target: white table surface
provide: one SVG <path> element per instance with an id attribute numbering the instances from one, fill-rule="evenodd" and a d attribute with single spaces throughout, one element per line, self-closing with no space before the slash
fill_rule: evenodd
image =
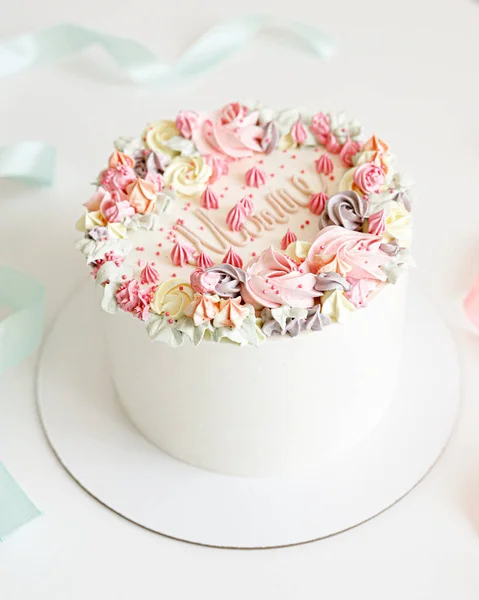
<path id="1" fill-rule="evenodd" d="M 3 5 L 0 33 L 1 38 L 59 22 L 70 21 L 139 39 L 169 60 L 180 54 L 197 35 L 220 18 L 257 9 L 313 23 L 336 38 L 340 51 L 330 63 L 322 63 L 264 34 L 222 66 L 199 78 L 170 90 L 144 90 L 125 85 L 112 64 L 98 48 L 66 62 L 0 82 L 0 144 L 22 139 L 44 139 L 59 147 L 56 186 L 40 190 L 2 181 L 0 185 L 0 261 L 23 270 L 41 280 L 47 287 L 49 321 L 74 283 L 84 275 L 84 265 L 72 245 L 76 235 L 73 225 L 93 179 L 109 152 L 111 141 L 119 134 L 135 134 L 149 120 L 175 114 L 177 108 L 212 108 L 232 99 L 255 98 L 276 106 L 305 105 L 311 108 L 343 108 L 388 140 L 417 182 L 415 255 L 425 282 L 455 332 L 463 369 L 464 405 L 454 437 L 445 455 L 423 483 L 395 507 L 363 526 L 327 540 L 298 547 L 269 551 L 227 551 L 197 547 L 151 534 L 118 517 L 81 491 L 56 461 L 42 434 L 35 411 L 33 388 L 33 357 L 0 379 L 0 458 L 45 514 L 0 545 L 0 598 L 7 600 L 51 600 L 169 598 L 241 599 L 246 598 L 304 598 L 390 600 L 477 600 L 479 592 L 479 336 L 471 333 L 461 312 L 460 300 L 479 267 L 479 194 L 476 186 L 479 154 L 479 3 L 471 0 L 294 0 L 244 0 L 239 4 L 214 0 L 164 0 L 122 3 L 105 0 L 85 0 L 81 2 L 16 0 Z"/>

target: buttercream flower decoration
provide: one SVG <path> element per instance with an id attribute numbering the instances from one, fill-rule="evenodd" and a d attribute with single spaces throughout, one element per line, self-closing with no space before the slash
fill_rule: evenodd
<path id="1" fill-rule="evenodd" d="M 176 156 L 171 162 L 169 166 L 165 170 L 163 178 L 166 185 L 171 185 L 176 191 L 184 196 L 190 197 L 201 193 L 205 190 L 212 173 L 212 167 L 206 161 L 204 157 L 200 156 L 189 157 L 181 156 Z"/>
<path id="2" fill-rule="evenodd" d="M 135 211 L 141 214 L 148 214 L 153 212 L 156 206 L 156 188 L 154 183 L 139 178 L 127 186 L 126 189 L 131 206 L 135 209 Z"/>
<path id="3" fill-rule="evenodd" d="M 215 327 L 226 327 L 237 328 L 241 326 L 251 311 L 247 306 L 241 304 L 241 298 L 228 298 L 226 299 L 221 299 L 218 312 L 214 319 L 213 323 Z"/>
<path id="4" fill-rule="evenodd" d="M 219 311 L 219 296 L 213 296 L 196 293 L 194 296 L 193 301 L 185 308 L 184 313 L 186 316 L 192 318 L 195 326 L 199 326 L 215 318 L 215 317 Z"/>
<path id="5" fill-rule="evenodd" d="M 192 131 L 192 139 L 199 152 L 203 155 L 218 154 L 233 158 L 244 158 L 252 156 L 254 152 L 262 152 L 261 140 L 264 135 L 264 129 L 258 125 L 258 111 L 254 111 L 247 114 L 247 108 L 238 103 L 230 103 L 211 116 L 202 119 L 198 126 Z"/>
<path id="6" fill-rule="evenodd" d="M 148 148 L 158 153 L 167 155 L 172 157 L 179 153 L 169 147 L 165 143 L 173 137 L 180 135 L 175 123 L 175 121 L 167 120 L 159 120 L 149 125 L 143 133 L 143 140 Z"/>
<path id="7" fill-rule="evenodd" d="M 163 282 L 157 289 L 154 295 L 151 306 L 151 310 L 157 314 L 176 320 L 183 316 L 186 308 L 193 299 L 194 293 L 192 288 L 188 282 L 175 279 L 171 279 Z"/>
<path id="8" fill-rule="evenodd" d="M 391 241 L 396 240 L 401 248 L 409 248 L 411 244 L 412 234 L 412 218 L 410 214 L 406 209 L 402 203 L 396 201 L 390 202 L 389 213 L 385 221 L 385 236 L 387 241 Z"/>
<path id="9" fill-rule="evenodd" d="M 310 248 L 306 262 L 313 273 L 334 271 L 345 277 L 372 279 L 384 281 L 388 278 L 381 267 L 390 262 L 390 258 L 380 247 L 383 241 L 381 236 L 376 236 L 366 233 L 347 230 L 339 226 L 330 226 L 320 231 Z"/>
<path id="10" fill-rule="evenodd" d="M 271 247 L 250 262 L 246 269 L 246 281 L 241 287 L 242 296 L 246 303 L 250 303 L 255 307 L 264 307 L 275 308 L 284 304 L 294 307 L 301 307 L 308 308 L 314 304 L 314 299 L 320 295 L 314 288 L 316 277 L 305 268 L 297 267 L 296 263 L 287 256 Z"/>
<path id="11" fill-rule="evenodd" d="M 326 204 L 325 209 L 320 220 L 320 228 L 324 228 L 333 225 L 344 227 L 345 229 L 357 231 L 361 229 L 369 211 L 369 203 L 363 198 L 358 195 L 355 191 L 349 190 L 350 191 L 339 192 L 330 197 Z"/>

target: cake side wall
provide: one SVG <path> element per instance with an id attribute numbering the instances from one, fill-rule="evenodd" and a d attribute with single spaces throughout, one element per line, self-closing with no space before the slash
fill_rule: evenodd
<path id="1" fill-rule="evenodd" d="M 264 476 L 307 471 L 356 444 L 376 426 L 387 409 L 393 395 L 400 361 L 407 279 L 403 278 L 396 286 L 389 285 L 373 300 L 368 308 L 355 312 L 346 326 L 334 324 L 319 332 L 304 333 L 294 339 L 285 336 L 271 338 L 258 348 L 250 346 L 242 347 L 227 343 L 204 342 L 196 349 L 190 342 L 177 349 L 150 341 L 142 324 L 128 314 L 104 315 L 103 319 L 111 371 L 122 405 L 139 430 L 151 441 L 169 454 L 188 463 L 217 472 L 251 476 Z"/>

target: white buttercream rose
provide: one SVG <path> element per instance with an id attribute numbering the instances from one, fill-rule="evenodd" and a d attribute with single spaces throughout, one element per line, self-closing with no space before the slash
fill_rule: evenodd
<path id="1" fill-rule="evenodd" d="M 185 196 L 194 196 L 203 192 L 207 185 L 212 173 L 212 167 L 206 161 L 204 157 L 200 156 L 189 157 L 183 156 L 178 156 L 173 159 L 167 168 L 164 173 L 164 180 L 167 186 L 171 185 L 176 191 Z"/>
<path id="2" fill-rule="evenodd" d="M 179 136 L 179 132 L 174 121 L 168 120 L 159 120 L 149 125 L 145 131 L 144 130 L 143 138 L 147 147 L 156 152 L 162 154 L 166 154 L 171 157 L 175 156 L 178 153 L 164 144 L 170 139 L 175 136 Z"/>
<path id="3" fill-rule="evenodd" d="M 164 315 L 173 319 L 177 319 L 183 316 L 186 308 L 191 302 L 194 296 L 194 292 L 189 283 L 184 281 L 180 281 L 176 279 L 171 279 L 162 283 L 155 292 L 151 306 L 151 310 L 160 315 Z"/>

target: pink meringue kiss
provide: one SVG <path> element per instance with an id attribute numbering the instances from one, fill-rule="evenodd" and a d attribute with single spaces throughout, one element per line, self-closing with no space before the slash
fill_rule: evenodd
<path id="1" fill-rule="evenodd" d="M 252 213 L 254 208 L 254 205 L 251 199 L 247 197 L 243 197 L 240 201 L 240 204 L 244 207 L 245 211 L 248 218 Z"/>
<path id="2" fill-rule="evenodd" d="M 296 241 L 297 241 L 297 236 L 288 228 L 287 232 L 286 233 L 283 237 L 281 241 L 281 249 L 284 250 L 292 243 Z"/>
<path id="3" fill-rule="evenodd" d="M 202 269 L 206 269 L 213 266 L 215 264 L 209 255 L 203 252 L 197 257 L 197 263 L 198 267 Z"/>
<path id="4" fill-rule="evenodd" d="M 293 125 L 291 129 L 291 136 L 293 140 L 296 144 L 302 145 L 305 141 L 307 137 L 307 132 L 305 127 L 300 117 Z"/>
<path id="5" fill-rule="evenodd" d="M 194 249 L 191 247 L 176 241 L 173 247 L 170 256 L 172 262 L 174 266 L 182 267 L 186 265 L 191 259 L 194 253 Z"/>
<path id="6" fill-rule="evenodd" d="M 331 133 L 327 136 L 327 140 L 325 146 L 327 151 L 333 154 L 337 154 L 339 153 L 341 149 L 341 145 L 335 136 Z"/>
<path id="7" fill-rule="evenodd" d="M 205 209 L 209 210 L 212 209 L 219 209 L 219 204 L 217 196 L 214 193 L 211 187 L 208 184 L 201 196 L 201 206 Z"/>
<path id="8" fill-rule="evenodd" d="M 245 180 L 247 187 L 253 187 L 258 188 L 266 184 L 266 173 L 262 170 L 255 166 L 249 170 L 245 174 Z"/>
<path id="9" fill-rule="evenodd" d="M 247 218 L 247 214 L 245 209 L 243 205 L 238 201 L 228 213 L 226 219 L 226 223 L 230 230 L 235 231 L 235 232 L 240 231 L 243 225 Z"/>
<path id="10" fill-rule="evenodd" d="M 340 158 L 344 166 L 349 167 L 353 166 L 353 160 L 354 155 L 358 153 L 361 149 L 361 144 L 348 138 L 342 147 L 339 153 Z"/>
<path id="11" fill-rule="evenodd" d="M 146 263 L 145 267 L 141 270 L 140 279 L 142 284 L 155 285 L 159 280 L 159 276 L 158 272 L 155 267 L 155 263 Z"/>
<path id="12" fill-rule="evenodd" d="M 328 196 L 323 192 L 320 192 L 311 196 L 309 203 L 309 208 L 312 213 L 316 215 L 321 215 L 325 208 L 326 204 L 328 200 Z"/>
<path id="13" fill-rule="evenodd" d="M 315 166 L 317 173 L 326 175 L 327 176 L 331 175 L 334 169 L 334 165 L 332 161 L 328 155 L 324 153 L 319 159 L 315 161 Z"/>
<path id="14" fill-rule="evenodd" d="M 230 248 L 226 255 L 223 257 L 222 262 L 224 264 L 228 264 L 238 268 L 242 268 L 243 266 L 243 262 L 240 256 L 230 247 Z"/>
<path id="15" fill-rule="evenodd" d="M 385 232 L 386 225 L 384 211 L 384 209 L 382 209 L 374 213 L 368 217 L 368 233 L 375 235 L 380 235 Z"/>

